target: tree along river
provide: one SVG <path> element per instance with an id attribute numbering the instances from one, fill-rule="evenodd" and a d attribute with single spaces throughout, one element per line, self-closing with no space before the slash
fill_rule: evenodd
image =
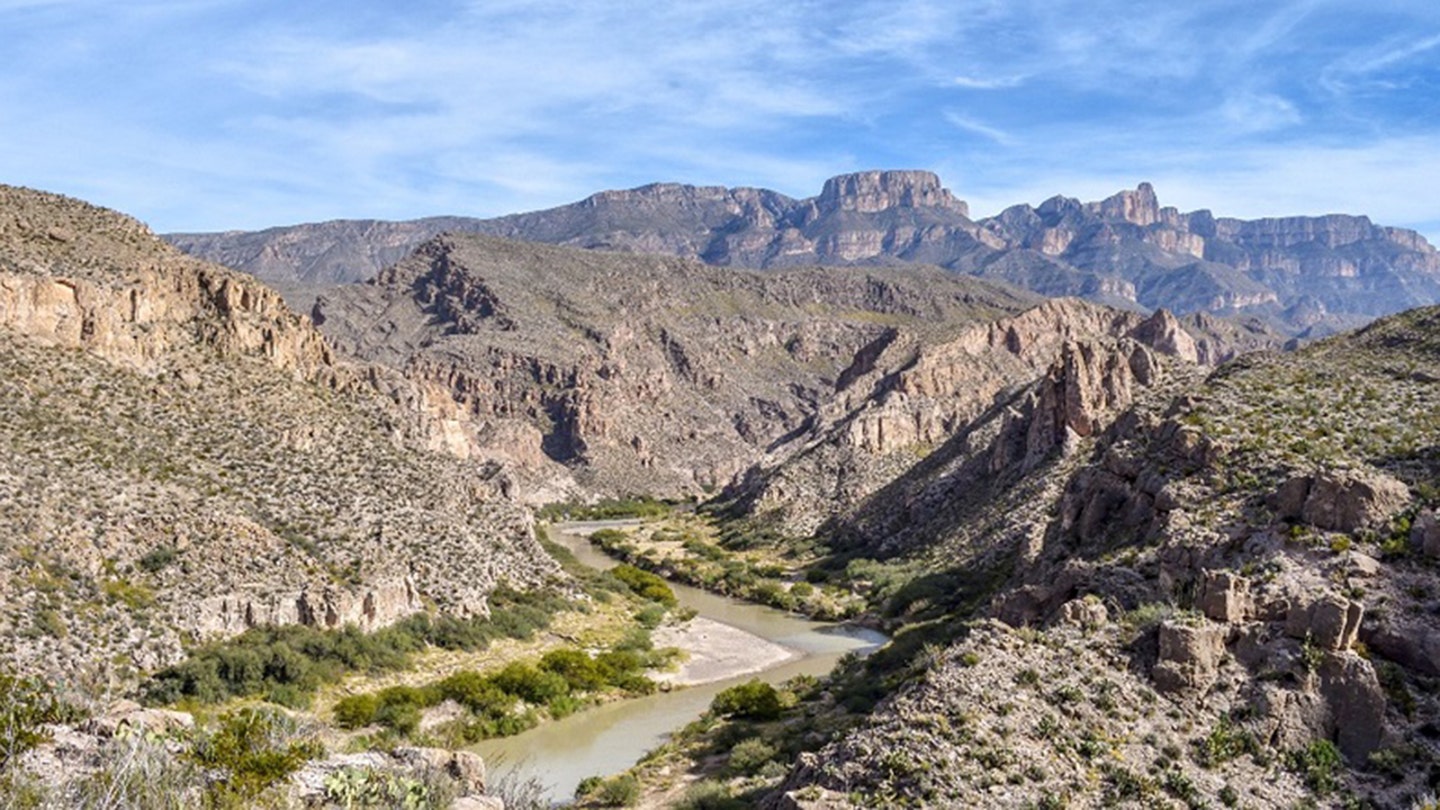
<path id="1" fill-rule="evenodd" d="M 815 622 L 768 607 L 722 597 L 686 585 L 670 583 L 682 606 L 696 609 L 698 615 L 736 627 L 794 651 L 797 657 L 759 672 L 596 707 L 510 737 L 483 741 L 473 748 L 491 764 L 491 781 L 509 769 L 517 769 L 519 778 L 537 777 L 545 786 L 549 799 L 561 802 L 572 798 L 578 783 L 586 776 L 615 774 L 633 765 L 643 754 L 662 743 L 669 734 L 701 716 L 719 691 L 754 678 L 776 684 L 798 675 L 826 675 L 844 654 L 854 651 L 868 652 L 888 640 L 882 633 L 856 626 Z M 609 569 L 618 563 L 588 543 L 587 535 L 601 528 L 634 525 L 637 521 L 598 521 L 555 525 L 550 537 L 573 552 L 580 562 L 599 569 Z"/>

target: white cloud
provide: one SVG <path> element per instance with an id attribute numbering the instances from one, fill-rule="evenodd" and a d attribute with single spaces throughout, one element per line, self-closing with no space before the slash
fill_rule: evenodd
<path id="1" fill-rule="evenodd" d="M 948 111 L 943 114 L 944 119 L 954 126 L 964 131 L 978 135 L 1002 146 L 1010 146 L 1016 141 L 1010 134 L 1000 129 L 990 126 L 966 116 L 952 111 Z"/>
<path id="2" fill-rule="evenodd" d="M 954 85 L 965 89 L 984 90 L 991 90 L 1006 89 L 1016 87 L 1024 82 L 1025 77 L 1019 76 L 985 77 L 967 76 L 956 76 L 951 80 Z"/>
<path id="3" fill-rule="evenodd" d="M 1300 124 L 1304 118 L 1293 103 L 1275 94 L 1242 92 L 1225 99 L 1219 110 L 1219 117 L 1233 130 L 1246 133 L 1258 133 L 1275 131 Z"/>

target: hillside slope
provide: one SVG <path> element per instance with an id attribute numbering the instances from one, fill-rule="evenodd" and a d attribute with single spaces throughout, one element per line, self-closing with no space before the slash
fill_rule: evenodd
<path id="1" fill-rule="evenodd" d="M 884 685 L 892 695 L 794 768 L 766 806 L 815 808 L 871 806 L 874 797 L 921 806 L 1105 806 L 1130 802 L 1192 806 L 1349 806 L 1408 807 L 1440 786 L 1440 707 L 1432 683 L 1440 671 L 1435 568 L 1440 552 L 1440 425 L 1440 308 L 1411 311 L 1294 353 L 1245 355 L 1201 379 L 1146 389 L 1071 463 L 1036 465 L 1021 480 L 1041 527 L 1026 539 L 1009 536 L 1013 526 L 974 509 L 949 516 L 959 537 L 951 580 L 970 590 L 967 604 L 904 633 L 900 649 L 853 668 L 835 684 L 843 699 L 847 683 Z"/>
<path id="2" fill-rule="evenodd" d="M 535 542 L 528 513 L 499 495 L 493 469 L 435 452 L 445 413 L 426 407 L 424 394 L 390 371 L 341 363 L 307 319 L 289 311 L 277 295 L 249 277 L 181 255 L 130 218 L 64 197 L 0 186 L 0 507 L 0 657 L 24 671 L 105 680 L 176 661 L 189 639 L 237 633 L 256 623 L 380 626 L 424 609 L 464 615 L 486 613 L 486 595 L 503 581 L 523 589 L 559 580 L 558 569 Z"/>

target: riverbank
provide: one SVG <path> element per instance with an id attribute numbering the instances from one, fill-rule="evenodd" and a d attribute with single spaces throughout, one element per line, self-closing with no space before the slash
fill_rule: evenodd
<path id="1" fill-rule="evenodd" d="M 676 647 L 687 654 L 677 672 L 656 673 L 651 676 L 656 682 L 677 687 L 695 686 L 727 680 L 764 671 L 802 657 L 801 652 L 767 640 L 757 635 L 709 618 L 699 616 L 682 624 L 662 627 L 653 632 L 652 638 L 658 647 Z"/>
<path id="2" fill-rule="evenodd" d="M 579 783 L 587 777 L 616 774 L 626 770 L 705 713 L 719 692 L 752 679 L 778 685 L 798 676 L 823 677 L 848 653 L 872 649 L 885 641 L 883 636 L 867 629 L 819 622 L 761 605 L 741 601 L 671 582 L 681 607 L 696 612 L 689 622 L 655 629 L 653 639 L 657 645 L 678 647 L 690 653 L 687 662 L 671 677 L 672 691 L 608 704 L 531 729 L 512 737 L 484 741 L 471 748 L 489 761 L 510 763 L 498 772 L 514 780 L 540 782 L 549 801 L 562 802 L 572 798 Z M 640 521 L 592 521 L 577 525 L 560 524 L 547 527 L 550 542 L 562 547 L 580 563 L 603 570 L 619 564 L 590 543 L 587 535 L 599 530 L 638 526 Z M 651 673 L 658 681 L 667 677 L 662 673 Z"/>

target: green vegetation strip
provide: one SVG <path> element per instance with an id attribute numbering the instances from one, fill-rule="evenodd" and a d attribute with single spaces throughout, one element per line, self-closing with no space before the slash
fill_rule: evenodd
<path id="1" fill-rule="evenodd" d="M 653 693 L 657 685 L 642 673 L 649 667 L 669 664 L 670 652 L 653 650 L 647 630 L 640 628 L 609 650 L 593 657 L 582 650 L 568 648 L 549 651 L 537 660 L 513 662 L 489 676 L 468 669 L 421 687 L 397 686 L 341 699 L 334 707 L 336 724 L 351 730 L 374 726 L 382 727 L 380 744 L 416 737 L 423 712 L 450 700 L 465 710 L 463 715 L 446 721 L 429 732 L 424 742 L 457 748 L 486 738 L 510 736 L 534 727 L 546 716 L 558 720 L 608 697 L 640 696 Z"/>
<path id="2" fill-rule="evenodd" d="M 186 661 L 156 673 L 147 684 L 146 697 L 151 703 L 166 704 L 189 700 L 201 703 L 215 703 L 238 697 L 259 697 L 291 708 L 307 708 L 317 688 L 338 681 L 352 672 L 377 673 L 409 669 L 414 654 L 430 648 L 458 651 L 477 651 L 502 638 L 528 640 L 538 631 L 548 627 L 556 614 L 573 606 L 562 597 L 534 592 L 523 593 L 501 588 L 491 594 L 491 616 L 462 618 L 419 614 L 369 634 L 352 626 L 330 631 L 299 625 L 257 627 L 231 639 L 207 644 L 192 650 Z"/>

